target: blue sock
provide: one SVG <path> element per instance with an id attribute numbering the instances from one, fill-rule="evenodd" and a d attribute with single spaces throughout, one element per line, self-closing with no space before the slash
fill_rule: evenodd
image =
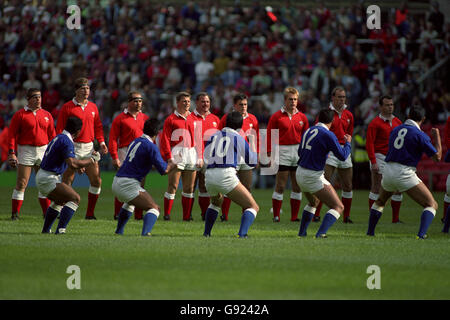
<path id="1" fill-rule="evenodd" d="M 240 229 L 238 234 L 240 237 L 245 236 L 248 234 L 249 227 L 250 227 L 255 219 L 255 214 L 251 211 L 255 211 L 251 209 L 246 209 L 242 215 Z"/>
<path id="2" fill-rule="evenodd" d="M 434 215 L 435 211 L 433 208 L 428 207 L 423 210 L 421 217 L 421 221 L 419 231 L 417 235 L 418 237 L 423 238 L 425 235 L 430 225 L 434 218 L 435 214 Z M 434 212 L 434 213 L 431 211 L 432 209 Z"/>
<path id="3" fill-rule="evenodd" d="M 49 233 L 52 226 L 57 217 L 60 212 L 49 206 L 46 212 L 42 233 Z"/>
<path id="4" fill-rule="evenodd" d="M 59 229 L 61 228 L 65 229 L 74 214 L 78 207 L 78 205 L 72 202 L 68 202 L 61 210 L 59 222 L 55 234 L 59 234 Z"/>
<path id="5" fill-rule="evenodd" d="M 124 228 L 125 226 L 132 214 L 133 213 L 127 210 L 122 207 L 119 212 L 118 217 L 118 222 L 117 227 L 115 233 L 117 234 L 121 234 L 121 236 L 124 232 Z"/>
<path id="6" fill-rule="evenodd" d="M 144 236 L 151 232 L 152 229 L 157 220 L 159 213 L 156 209 L 150 209 L 145 215 L 143 219 L 143 224 L 142 235 Z"/>
<path id="7" fill-rule="evenodd" d="M 314 213 L 312 213 L 306 210 L 304 210 L 302 214 L 302 217 L 299 231 L 298 235 L 301 236 L 306 236 L 307 234 L 307 229 L 314 215 Z"/>
<path id="8" fill-rule="evenodd" d="M 379 220 L 383 213 L 375 209 L 370 209 L 369 222 L 368 228 L 367 235 L 374 236 L 374 234 L 375 228 Z"/>
<path id="9" fill-rule="evenodd" d="M 339 217 L 340 216 L 338 212 L 333 209 L 330 209 L 325 215 L 321 225 L 318 230 L 316 234 L 316 237 L 319 237 L 321 235 L 326 234 L 329 228 L 336 222 L 337 218 L 331 213 L 329 212 L 332 212 L 338 216 Z"/>
<path id="10" fill-rule="evenodd" d="M 442 232 L 447 233 L 449 232 L 450 222 L 450 206 L 449 206 L 446 211 L 446 216 L 444 220 L 444 226 L 442 230 Z"/>
<path id="11" fill-rule="evenodd" d="M 207 209 L 205 213 L 205 223 L 204 236 L 210 236 L 212 228 L 216 220 L 220 209 L 214 206 L 210 205 Z"/>

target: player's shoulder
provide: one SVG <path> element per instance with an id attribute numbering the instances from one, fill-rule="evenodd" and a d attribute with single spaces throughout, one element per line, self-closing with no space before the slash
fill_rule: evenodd
<path id="1" fill-rule="evenodd" d="M 210 113 L 207 117 L 211 119 L 211 121 L 215 121 L 219 122 L 220 120 L 220 118 L 216 115 L 212 113 Z"/>
<path id="2" fill-rule="evenodd" d="M 353 118 L 353 113 L 347 108 L 343 110 L 343 115 L 344 113 L 347 117 L 352 118 Z"/>
<path id="3" fill-rule="evenodd" d="M 248 118 L 252 120 L 254 122 L 258 122 L 258 121 L 255 115 L 254 115 L 250 113 L 248 113 Z"/>

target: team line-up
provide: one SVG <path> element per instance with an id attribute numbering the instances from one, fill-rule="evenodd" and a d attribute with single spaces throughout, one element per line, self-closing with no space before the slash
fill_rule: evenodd
<path id="1" fill-rule="evenodd" d="M 210 99 L 207 93 L 201 92 L 195 96 L 196 108 L 191 112 L 191 95 L 186 92 L 177 93 L 175 111 L 166 118 L 161 132 L 160 122 L 142 113 L 143 97 L 138 91 L 129 92 L 127 107 L 113 120 L 107 147 L 97 106 L 89 100 L 90 88 L 88 79 L 80 78 L 75 81 L 75 97 L 63 105 L 59 113 L 56 128 L 51 114 L 41 107 L 41 92 L 37 89 L 29 89 L 27 93 L 28 105 L 14 114 L 9 129 L 9 164 L 17 170 L 17 182 L 12 195 L 12 220 L 18 219 L 26 188 L 32 169 L 36 171 L 36 182 L 44 219 L 42 233 L 51 233 L 51 227 L 59 216 L 55 234 L 65 233 L 69 222 L 79 206 L 80 196 L 71 186 L 76 172 L 85 173 L 90 181 L 86 219 L 95 219 L 94 212 L 102 184 L 98 162 L 108 151 L 117 170 L 111 189 L 115 197 L 114 217 L 117 221 L 116 234 L 123 234 L 127 222 L 134 213 L 136 218 L 143 220 L 142 236 L 149 236 L 160 214 L 160 206 L 144 188 L 146 176 L 153 167 L 162 175 L 168 174 L 168 188 L 164 195 L 164 220 L 169 220 L 180 178 L 182 183 L 181 201 L 184 221 L 191 221 L 195 186 L 199 189 L 198 201 L 205 226 L 203 235 L 208 238 L 221 211 L 221 221 L 227 221 L 231 200 L 243 208 L 238 237 L 245 238 L 260 208 L 251 194 L 252 170 L 261 163 L 261 170 L 269 168 L 266 174 L 276 174 L 272 201 L 273 221 L 279 223 L 284 190 L 289 178 L 292 186 L 290 195 L 291 221 L 300 221 L 298 236 L 305 237 L 311 220 L 319 221 L 322 202 L 328 207 L 315 237 L 326 238 L 329 229 L 342 214 L 344 223 L 351 223 L 350 214 L 352 199 L 352 176 L 351 143 L 353 131 L 353 114 L 347 109 L 345 88 L 337 87 L 332 90 L 330 106 L 319 111 L 315 124 L 310 127 L 306 116 L 297 109 L 299 93 L 295 88 L 287 87 L 284 91 L 284 105 L 270 117 L 265 136 L 265 143 L 261 143 L 258 121 L 255 116 L 247 112 L 248 100 L 246 94 L 237 94 L 233 100 L 233 109 L 220 119 L 210 112 Z M 416 174 L 416 167 L 423 153 L 440 162 L 442 150 L 439 129 L 432 128 L 430 138 L 420 128 L 425 119 L 425 109 L 415 106 L 410 108 L 407 120 L 403 123 L 393 115 L 394 106 L 392 97 L 385 95 L 379 99 L 380 114 L 370 122 L 367 132 L 367 148 L 372 174 L 372 186 L 369 196 L 369 219 L 367 235 L 373 236 L 387 200 L 392 197 L 393 223 L 398 222 L 403 193 L 407 193 L 413 200 L 423 207 L 417 239 L 427 239 L 427 231 L 436 214 L 438 205 L 430 191 Z M 448 211 L 450 181 L 448 177 L 443 232 L 448 233 L 450 221 Z M 343 187 L 341 199 L 329 181 L 336 171 Z M 300 203 L 304 194 L 308 202 L 299 218 Z M 94 150 L 94 139 L 100 143 L 99 153 Z M 444 160 L 450 163 L 450 157 L 448 152 Z"/>

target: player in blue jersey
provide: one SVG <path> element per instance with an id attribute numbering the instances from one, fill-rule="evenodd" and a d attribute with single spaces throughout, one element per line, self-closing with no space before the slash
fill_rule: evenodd
<path id="1" fill-rule="evenodd" d="M 397 127 L 391 132 L 389 140 L 389 149 L 385 159 L 386 164 L 381 183 L 382 188 L 380 194 L 379 199 L 375 201 L 370 210 L 369 223 L 367 235 L 374 236 L 376 225 L 380 218 L 385 204 L 394 192 L 406 192 L 410 197 L 424 208 L 421 216 L 421 220 L 417 239 L 424 239 L 427 237 L 426 233 L 436 213 L 438 205 L 431 193 L 424 183 L 420 180 L 416 174 L 416 167 L 421 158 L 423 153 L 435 161 L 440 161 L 442 151 L 439 130 L 434 127 L 431 132 L 434 142 L 433 146 L 431 139 L 419 128 L 425 119 L 425 110 L 421 107 L 414 106 L 410 109 L 408 119 L 401 125 Z"/>
<path id="2" fill-rule="evenodd" d="M 351 136 L 347 134 L 343 135 L 346 141 L 342 148 L 336 136 L 330 129 L 332 123 L 334 118 L 334 111 L 327 108 L 320 111 L 318 117 L 318 123 L 314 126 L 309 128 L 304 134 L 302 138 L 302 142 L 298 150 L 299 157 L 298 166 L 296 173 L 296 179 L 298 184 L 309 202 L 305 207 L 303 212 L 298 235 L 301 237 L 307 236 L 307 228 L 313 217 L 317 207 L 320 201 L 326 204 L 329 208 L 316 234 L 316 238 L 327 238 L 326 234 L 328 230 L 340 216 L 344 210 L 344 206 L 332 185 L 324 178 L 324 168 L 330 150 L 339 160 L 344 161 L 348 157 L 351 151 Z"/>
<path id="3" fill-rule="evenodd" d="M 153 118 L 145 122 L 142 136 L 137 138 L 129 145 L 126 156 L 113 181 L 112 188 L 113 193 L 119 201 L 124 203 L 118 214 L 118 222 L 115 234 L 123 234 L 125 226 L 132 214 L 135 208 L 143 209 L 146 213 L 143 218 L 143 223 L 142 236 L 151 236 L 152 229 L 160 213 L 158 205 L 147 191 L 141 186 L 141 182 L 149 172 L 153 166 L 162 175 L 166 174 L 177 166 L 171 159 L 167 164 L 162 158 L 159 150 L 157 146 L 154 142 L 158 132 L 159 121 Z"/>
<path id="4" fill-rule="evenodd" d="M 69 117 L 63 132 L 55 137 L 49 144 L 46 150 L 39 170 L 36 176 L 36 184 L 39 191 L 53 201 L 46 212 L 42 233 L 51 233 L 51 227 L 58 215 L 60 215 L 59 222 L 55 234 L 61 234 L 66 232 L 67 225 L 78 207 L 80 200 L 80 196 L 72 187 L 61 180 L 61 176 L 68 167 L 75 169 L 82 169 L 100 160 L 100 154 L 94 151 L 89 159 L 79 160 L 75 158 L 74 147 L 73 141 L 80 134 L 82 126 L 82 120 L 77 117 Z"/>
<path id="5" fill-rule="evenodd" d="M 204 236 L 209 238 L 213 226 L 220 210 L 224 195 L 243 208 L 240 229 L 237 235 L 241 238 L 246 238 L 248 233 L 249 228 L 252 224 L 259 210 L 258 205 L 249 191 L 240 181 L 237 176 L 236 169 L 239 159 L 242 157 L 249 166 L 256 166 L 257 162 L 257 154 L 251 150 L 248 144 L 237 131 L 242 127 L 243 120 L 242 115 L 238 112 L 232 111 L 227 117 L 225 127 L 210 137 L 205 146 L 204 159 L 206 167 L 205 180 L 205 185 L 207 190 L 211 197 L 211 202 L 205 214 L 205 223 Z"/>

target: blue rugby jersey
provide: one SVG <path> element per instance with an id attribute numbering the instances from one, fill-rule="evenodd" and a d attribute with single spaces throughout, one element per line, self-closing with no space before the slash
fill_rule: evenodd
<path id="1" fill-rule="evenodd" d="M 230 128 L 226 127 L 215 133 L 206 141 L 204 155 L 204 161 L 208 168 L 218 168 L 237 167 L 240 157 L 244 158 L 245 162 L 249 165 L 254 167 L 257 163 L 257 154 L 251 150 L 247 141 L 236 131 Z"/>
<path id="2" fill-rule="evenodd" d="M 40 166 L 41 169 L 60 175 L 66 170 L 68 166 L 65 160 L 69 158 L 75 158 L 74 146 L 71 134 L 64 130 L 61 134 L 57 135 L 48 145 L 44 154 L 44 156 Z"/>
<path id="3" fill-rule="evenodd" d="M 141 181 L 149 172 L 153 165 L 162 176 L 167 168 L 167 164 L 163 159 L 157 146 L 148 135 L 143 134 L 142 136 L 137 138 L 129 145 L 126 156 L 121 166 L 116 174 L 117 177 L 122 177 L 133 178 Z"/>
<path id="4" fill-rule="evenodd" d="M 333 132 L 331 132 L 323 123 L 318 123 L 318 124 L 308 129 L 304 134 L 302 138 L 302 142 L 298 150 L 299 160 L 298 165 L 304 168 L 317 171 L 321 171 L 324 170 L 326 160 L 330 151 L 332 151 L 339 160 L 344 161 L 350 154 L 351 150 L 351 146 L 349 142 L 346 142 L 342 148 L 336 136 Z"/>
<path id="5" fill-rule="evenodd" d="M 431 142 L 431 138 L 422 131 L 420 129 L 416 122 L 409 119 L 405 121 L 405 123 L 393 129 L 390 135 L 389 142 L 389 149 L 385 159 L 386 162 L 394 162 L 409 166 L 416 167 L 424 152 L 429 158 L 438 152 L 437 151 Z"/>

